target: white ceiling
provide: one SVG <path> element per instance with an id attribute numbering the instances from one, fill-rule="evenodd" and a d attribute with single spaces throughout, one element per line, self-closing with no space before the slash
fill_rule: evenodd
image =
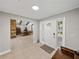
<path id="1" fill-rule="evenodd" d="M 46 17 L 50 17 L 49 16 L 64 12 L 75 8 L 79 7 L 79 0 L 0 0 L 0 11 L 4 11 L 9 13 L 13 13 L 14 14 L 24 16 L 29 18 L 38 19 L 36 20 L 42 19 Z M 34 5 L 38 5 L 40 7 L 39 11 L 36 11 L 32 10 L 32 6 Z"/>

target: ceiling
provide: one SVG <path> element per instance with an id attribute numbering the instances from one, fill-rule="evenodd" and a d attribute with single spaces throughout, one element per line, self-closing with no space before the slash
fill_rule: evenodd
<path id="1" fill-rule="evenodd" d="M 14 14 L 27 17 L 33 19 L 39 20 L 47 17 L 52 16 L 56 14 L 57 14 L 73 9 L 79 7 L 79 0 L 0 0 L 0 11 L 2 11 Z M 35 5 L 36 5 L 40 7 L 41 8 L 37 11 L 32 10 L 32 6 Z"/>

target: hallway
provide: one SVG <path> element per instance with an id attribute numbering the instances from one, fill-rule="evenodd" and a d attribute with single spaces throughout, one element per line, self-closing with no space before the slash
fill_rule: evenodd
<path id="1" fill-rule="evenodd" d="M 50 59 L 51 57 L 51 55 L 46 52 L 39 47 L 43 44 L 37 43 L 32 43 L 32 35 L 30 35 L 28 36 L 18 37 L 14 39 L 11 39 L 12 45 L 12 51 L 9 53 L 5 55 L 1 56 L 0 55 L 0 59 Z"/>

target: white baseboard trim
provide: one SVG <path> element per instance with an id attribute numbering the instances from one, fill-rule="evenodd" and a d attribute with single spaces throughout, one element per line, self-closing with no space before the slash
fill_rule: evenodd
<path id="1" fill-rule="evenodd" d="M 52 54 L 51 52 L 51 57 L 53 57 L 59 48 L 60 50 L 60 47 L 57 47 L 53 52 Z"/>
<path id="2" fill-rule="evenodd" d="M 40 43 L 45 44 L 45 42 L 44 41 L 40 41 Z"/>
<path id="3" fill-rule="evenodd" d="M 10 48 L 9 50 L 7 50 L 3 52 L 0 53 L 0 55 L 3 55 L 8 53 L 12 51 L 11 50 Z"/>

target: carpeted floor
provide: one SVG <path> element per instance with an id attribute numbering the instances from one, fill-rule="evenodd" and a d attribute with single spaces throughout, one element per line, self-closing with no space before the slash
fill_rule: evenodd
<path id="1" fill-rule="evenodd" d="M 40 48 L 47 52 L 47 53 L 51 54 L 55 49 L 48 46 L 44 44 L 44 46 L 43 44 Z"/>

